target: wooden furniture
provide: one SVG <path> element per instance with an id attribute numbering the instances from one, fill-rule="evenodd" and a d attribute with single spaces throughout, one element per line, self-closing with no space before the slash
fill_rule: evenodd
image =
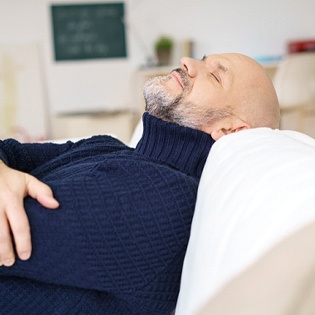
<path id="1" fill-rule="evenodd" d="M 53 139 L 68 139 L 88 137 L 94 135 L 108 134 L 116 137 L 125 143 L 129 143 L 133 131 L 137 122 L 135 113 L 125 110 L 126 111 L 106 112 L 88 112 L 60 114 L 53 119 L 52 127 Z"/>

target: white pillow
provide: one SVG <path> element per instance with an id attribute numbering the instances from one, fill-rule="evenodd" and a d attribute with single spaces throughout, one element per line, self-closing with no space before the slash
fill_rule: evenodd
<path id="1" fill-rule="evenodd" d="M 130 140 L 129 145 L 130 147 L 135 148 L 140 139 L 141 139 L 143 131 L 143 123 L 141 118 L 140 120 L 137 124 Z"/>
<path id="2" fill-rule="evenodd" d="M 272 130 L 268 128 L 258 128 L 224 136 L 215 143 L 211 150 L 202 175 L 199 187 L 195 212 L 193 220 L 190 239 L 184 263 L 180 293 L 175 314 L 184 315 L 192 315 L 208 298 L 212 296 L 227 282 L 254 262 L 266 251 L 286 236 L 305 224 L 315 219 L 315 140 L 301 133 L 289 131 Z"/>

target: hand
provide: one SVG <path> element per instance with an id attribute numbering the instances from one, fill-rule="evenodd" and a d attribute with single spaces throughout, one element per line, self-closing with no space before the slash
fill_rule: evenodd
<path id="1" fill-rule="evenodd" d="M 31 175 L 12 169 L 7 166 L 0 160 L 0 265 L 9 266 L 13 265 L 15 261 L 15 256 L 13 246 L 14 241 L 17 254 L 21 260 L 25 260 L 29 259 L 32 250 L 30 228 L 29 222 L 23 206 L 24 197 L 30 196 L 38 201 L 42 205 L 47 208 L 54 209 L 58 207 L 59 203 L 53 196 L 52 190 L 45 184 L 41 182 Z"/>

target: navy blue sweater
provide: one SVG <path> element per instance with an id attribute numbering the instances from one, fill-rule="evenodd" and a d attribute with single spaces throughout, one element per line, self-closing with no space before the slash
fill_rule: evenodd
<path id="1" fill-rule="evenodd" d="M 208 134 L 162 121 L 146 113 L 143 117 L 144 129 L 142 138 L 134 150 L 111 136 L 97 136 L 74 143 L 56 144 L 22 144 L 10 139 L 0 142 L 0 158 L 11 167 L 32 174 L 51 187 L 60 205 L 59 210 L 47 210 L 30 197 L 25 198 L 25 207 L 31 224 L 33 251 L 31 258 L 27 261 L 17 260 L 13 267 L 0 267 L 0 314 L 100 314 L 104 315 L 129 314 L 168 314 L 174 309 L 178 295 L 182 265 L 189 236 L 199 180 L 209 151 L 214 141 Z"/>

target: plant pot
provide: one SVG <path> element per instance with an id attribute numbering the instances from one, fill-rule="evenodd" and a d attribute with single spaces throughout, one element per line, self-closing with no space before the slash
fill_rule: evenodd
<path id="1" fill-rule="evenodd" d="M 158 66 L 166 66 L 170 65 L 171 59 L 171 50 L 169 49 L 157 49 L 156 54 L 157 54 Z"/>

